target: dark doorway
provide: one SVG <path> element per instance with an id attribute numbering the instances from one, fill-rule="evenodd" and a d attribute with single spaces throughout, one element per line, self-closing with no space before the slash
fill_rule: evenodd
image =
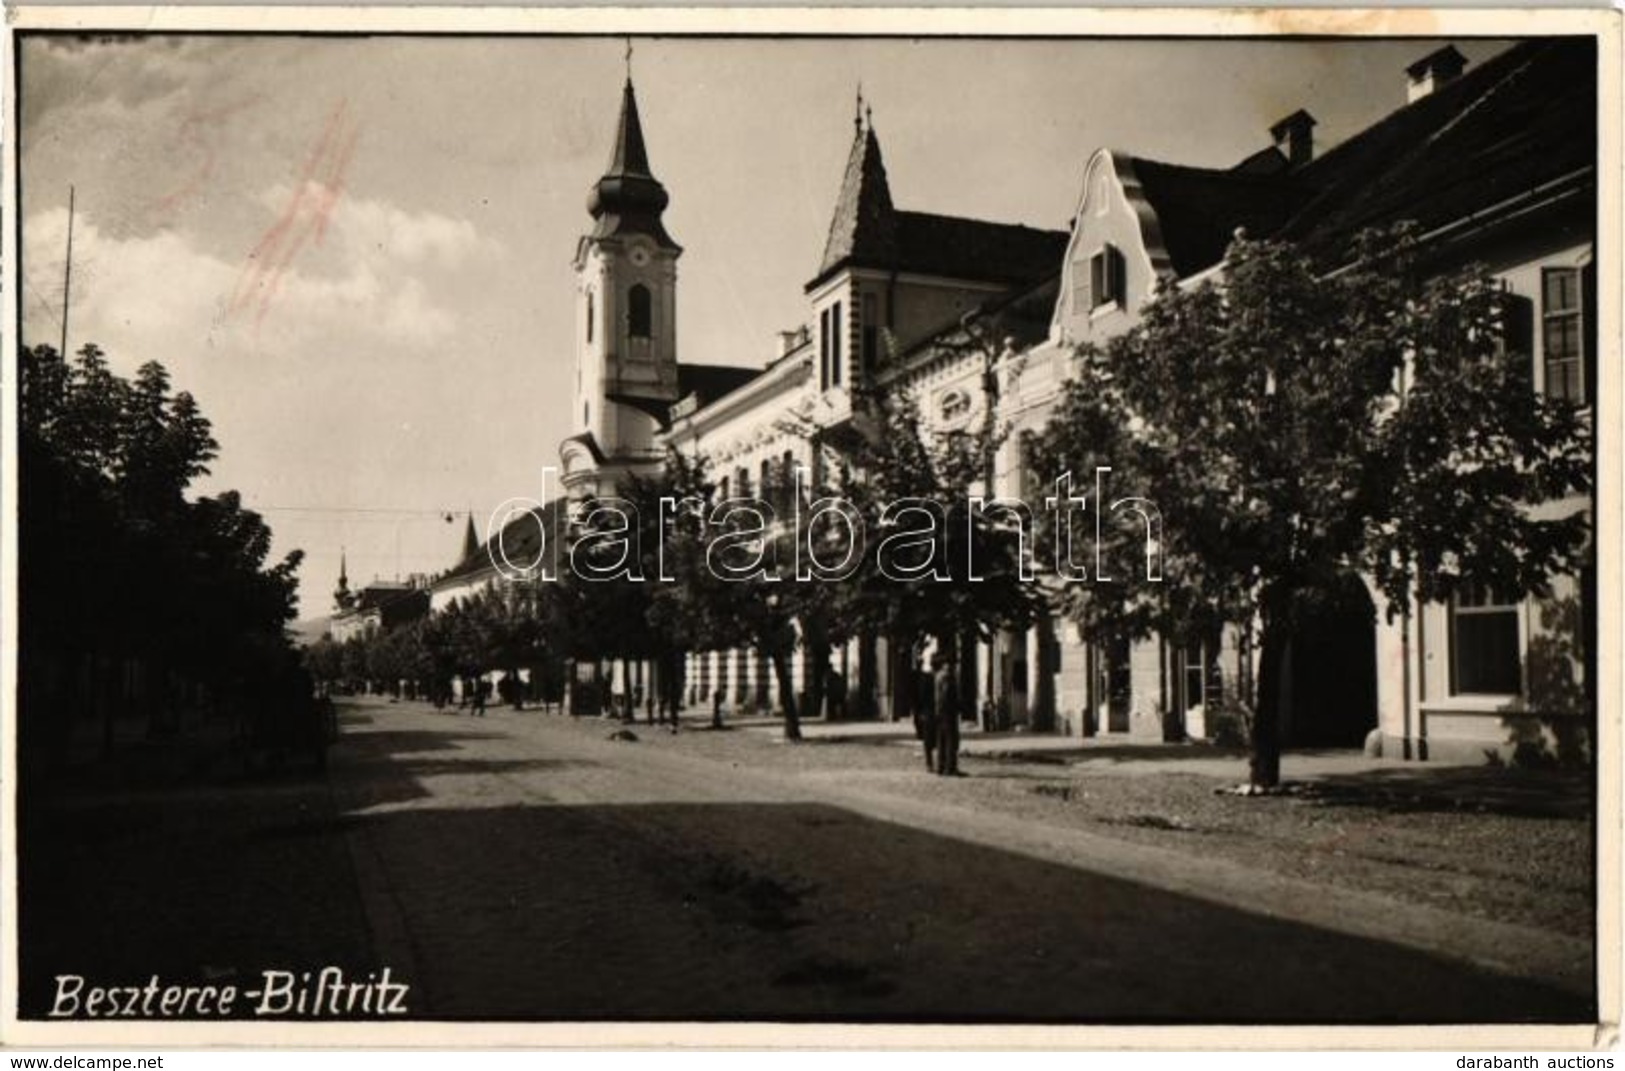
<path id="1" fill-rule="evenodd" d="M 1130 645 L 1128 639 L 1112 639 L 1095 648 L 1096 696 L 1102 699 L 1106 708 L 1106 732 L 1128 732 L 1130 727 L 1131 681 L 1130 666 Z"/>
<path id="2" fill-rule="evenodd" d="M 1290 676 L 1291 703 L 1287 704 L 1283 738 L 1290 747 L 1359 747 L 1377 723 L 1375 608 L 1364 583 L 1356 576 L 1346 575 L 1329 595 L 1306 613 L 1292 638 Z"/>

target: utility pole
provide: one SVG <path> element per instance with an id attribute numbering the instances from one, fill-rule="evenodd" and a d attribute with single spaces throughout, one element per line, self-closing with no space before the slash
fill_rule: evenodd
<path id="1" fill-rule="evenodd" d="M 70 184 L 70 194 L 63 296 L 61 323 L 60 355 L 64 361 L 68 358 L 68 340 L 69 310 L 71 294 L 71 277 L 74 217 L 75 213 L 75 187 Z"/>

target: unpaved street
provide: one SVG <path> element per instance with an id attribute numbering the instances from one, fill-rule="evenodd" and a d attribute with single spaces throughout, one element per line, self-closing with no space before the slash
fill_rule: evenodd
<path id="1" fill-rule="evenodd" d="M 1039 825 L 934 799 L 927 802 L 814 770 L 757 769 L 638 725 L 636 741 L 608 740 L 613 724 L 502 710 L 483 720 L 383 704 L 350 714 L 332 772 L 380 961 L 412 977 L 416 1012 L 445 1019 L 772 1019 L 1113 1022 L 1364 1022 L 1583 1019 L 1586 964 L 1572 944 L 1365 895 L 1320 889 L 1187 855 Z"/>
<path id="2" fill-rule="evenodd" d="M 1524 911 L 1465 912 L 1491 889 L 1525 901 L 1511 879 L 1445 867 L 1436 873 L 1381 861 L 1428 817 L 1297 807 L 1297 801 L 1229 802 L 1167 773 L 1099 774 L 1097 757 L 1073 767 L 969 757 L 963 780 L 928 777 L 915 751 L 884 726 L 818 727 L 822 743 L 778 744 L 769 727 L 671 734 L 640 723 L 626 741 L 616 723 L 494 708 L 483 718 L 376 700 L 346 701 L 327 769 L 216 777 L 184 788 L 139 787 L 96 772 L 56 786 L 23 809 L 20 902 L 23 1016 L 45 1016 L 64 972 L 101 984 L 263 984 L 264 974 L 340 968 L 353 980 L 384 969 L 410 983 L 409 1016 L 445 1020 L 695 1020 L 1126 1023 L 1590 1021 L 1591 945 L 1568 928 L 1526 924 Z M 1463 835 L 1523 836 L 1531 850 L 1578 819 L 1533 819 L 1524 833 L 1499 816 L 1450 813 Z M 1164 795 L 1184 814 L 1126 823 Z M 1281 844 L 1291 829 L 1313 830 L 1314 842 Z"/>

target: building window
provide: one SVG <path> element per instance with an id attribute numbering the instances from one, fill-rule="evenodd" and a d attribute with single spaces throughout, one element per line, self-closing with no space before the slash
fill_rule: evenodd
<path id="1" fill-rule="evenodd" d="M 1583 366 L 1582 320 L 1583 314 L 1580 272 L 1577 268 L 1545 269 L 1542 274 L 1542 353 L 1545 393 L 1548 397 L 1579 404 L 1585 401 Z"/>
<path id="2" fill-rule="evenodd" d="M 1107 245 L 1091 257 L 1089 277 L 1092 300 L 1090 306 L 1091 311 L 1102 306 L 1114 304 L 1121 306 L 1126 301 L 1125 261 L 1121 252 L 1113 245 Z"/>
<path id="3" fill-rule="evenodd" d="M 830 309 L 826 308 L 820 312 L 820 390 L 827 390 L 830 385 L 830 349 L 831 341 L 830 318 Z"/>
<path id="4" fill-rule="evenodd" d="M 873 373 L 878 359 L 878 342 L 877 303 L 874 294 L 863 294 L 861 300 L 861 341 L 862 351 L 861 355 L 862 367 L 865 374 Z"/>
<path id="5" fill-rule="evenodd" d="M 1485 586 L 1471 584 L 1454 598 L 1450 607 L 1451 689 L 1453 694 L 1517 695 L 1521 692 L 1522 680 L 1519 637 L 1518 604 Z"/>
<path id="6" fill-rule="evenodd" d="M 953 388 L 943 392 L 938 401 L 938 412 L 940 421 L 944 424 L 952 424 L 962 420 L 970 413 L 971 399 L 969 393 L 960 388 Z"/>
<path id="7" fill-rule="evenodd" d="M 1206 675 L 1204 671 L 1204 645 L 1198 640 L 1188 643 L 1183 653 L 1183 709 L 1187 711 L 1205 703 L 1205 693 Z"/>
<path id="8" fill-rule="evenodd" d="M 843 348 L 842 343 L 842 305 L 839 301 L 830 308 L 830 386 L 840 387 L 842 381 Z"/>
<path id="9" fill-rule="evenodd" d="M 634 284 L 628 292 L 628 325 L 630 338 L 650 338 L 652 334 L 652 298 L 649 289 L 641 284 Z"/>
<path id="10" fill-rule="evenodd" d="M 586 318 L 585 339 L 588 344 L 593 343 L 594 333 L 595 305 L 595 296 L 590 290 L 586 296 Z"/>

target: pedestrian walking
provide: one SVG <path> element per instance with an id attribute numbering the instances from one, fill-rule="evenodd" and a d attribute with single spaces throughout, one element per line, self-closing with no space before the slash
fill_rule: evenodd
<path id="1" fill-rule="evenodd" d="M 484 717 L 487 693 L 490 686 L 486 680 L 481 678 L 474 681 L 471 716 Z"/>

